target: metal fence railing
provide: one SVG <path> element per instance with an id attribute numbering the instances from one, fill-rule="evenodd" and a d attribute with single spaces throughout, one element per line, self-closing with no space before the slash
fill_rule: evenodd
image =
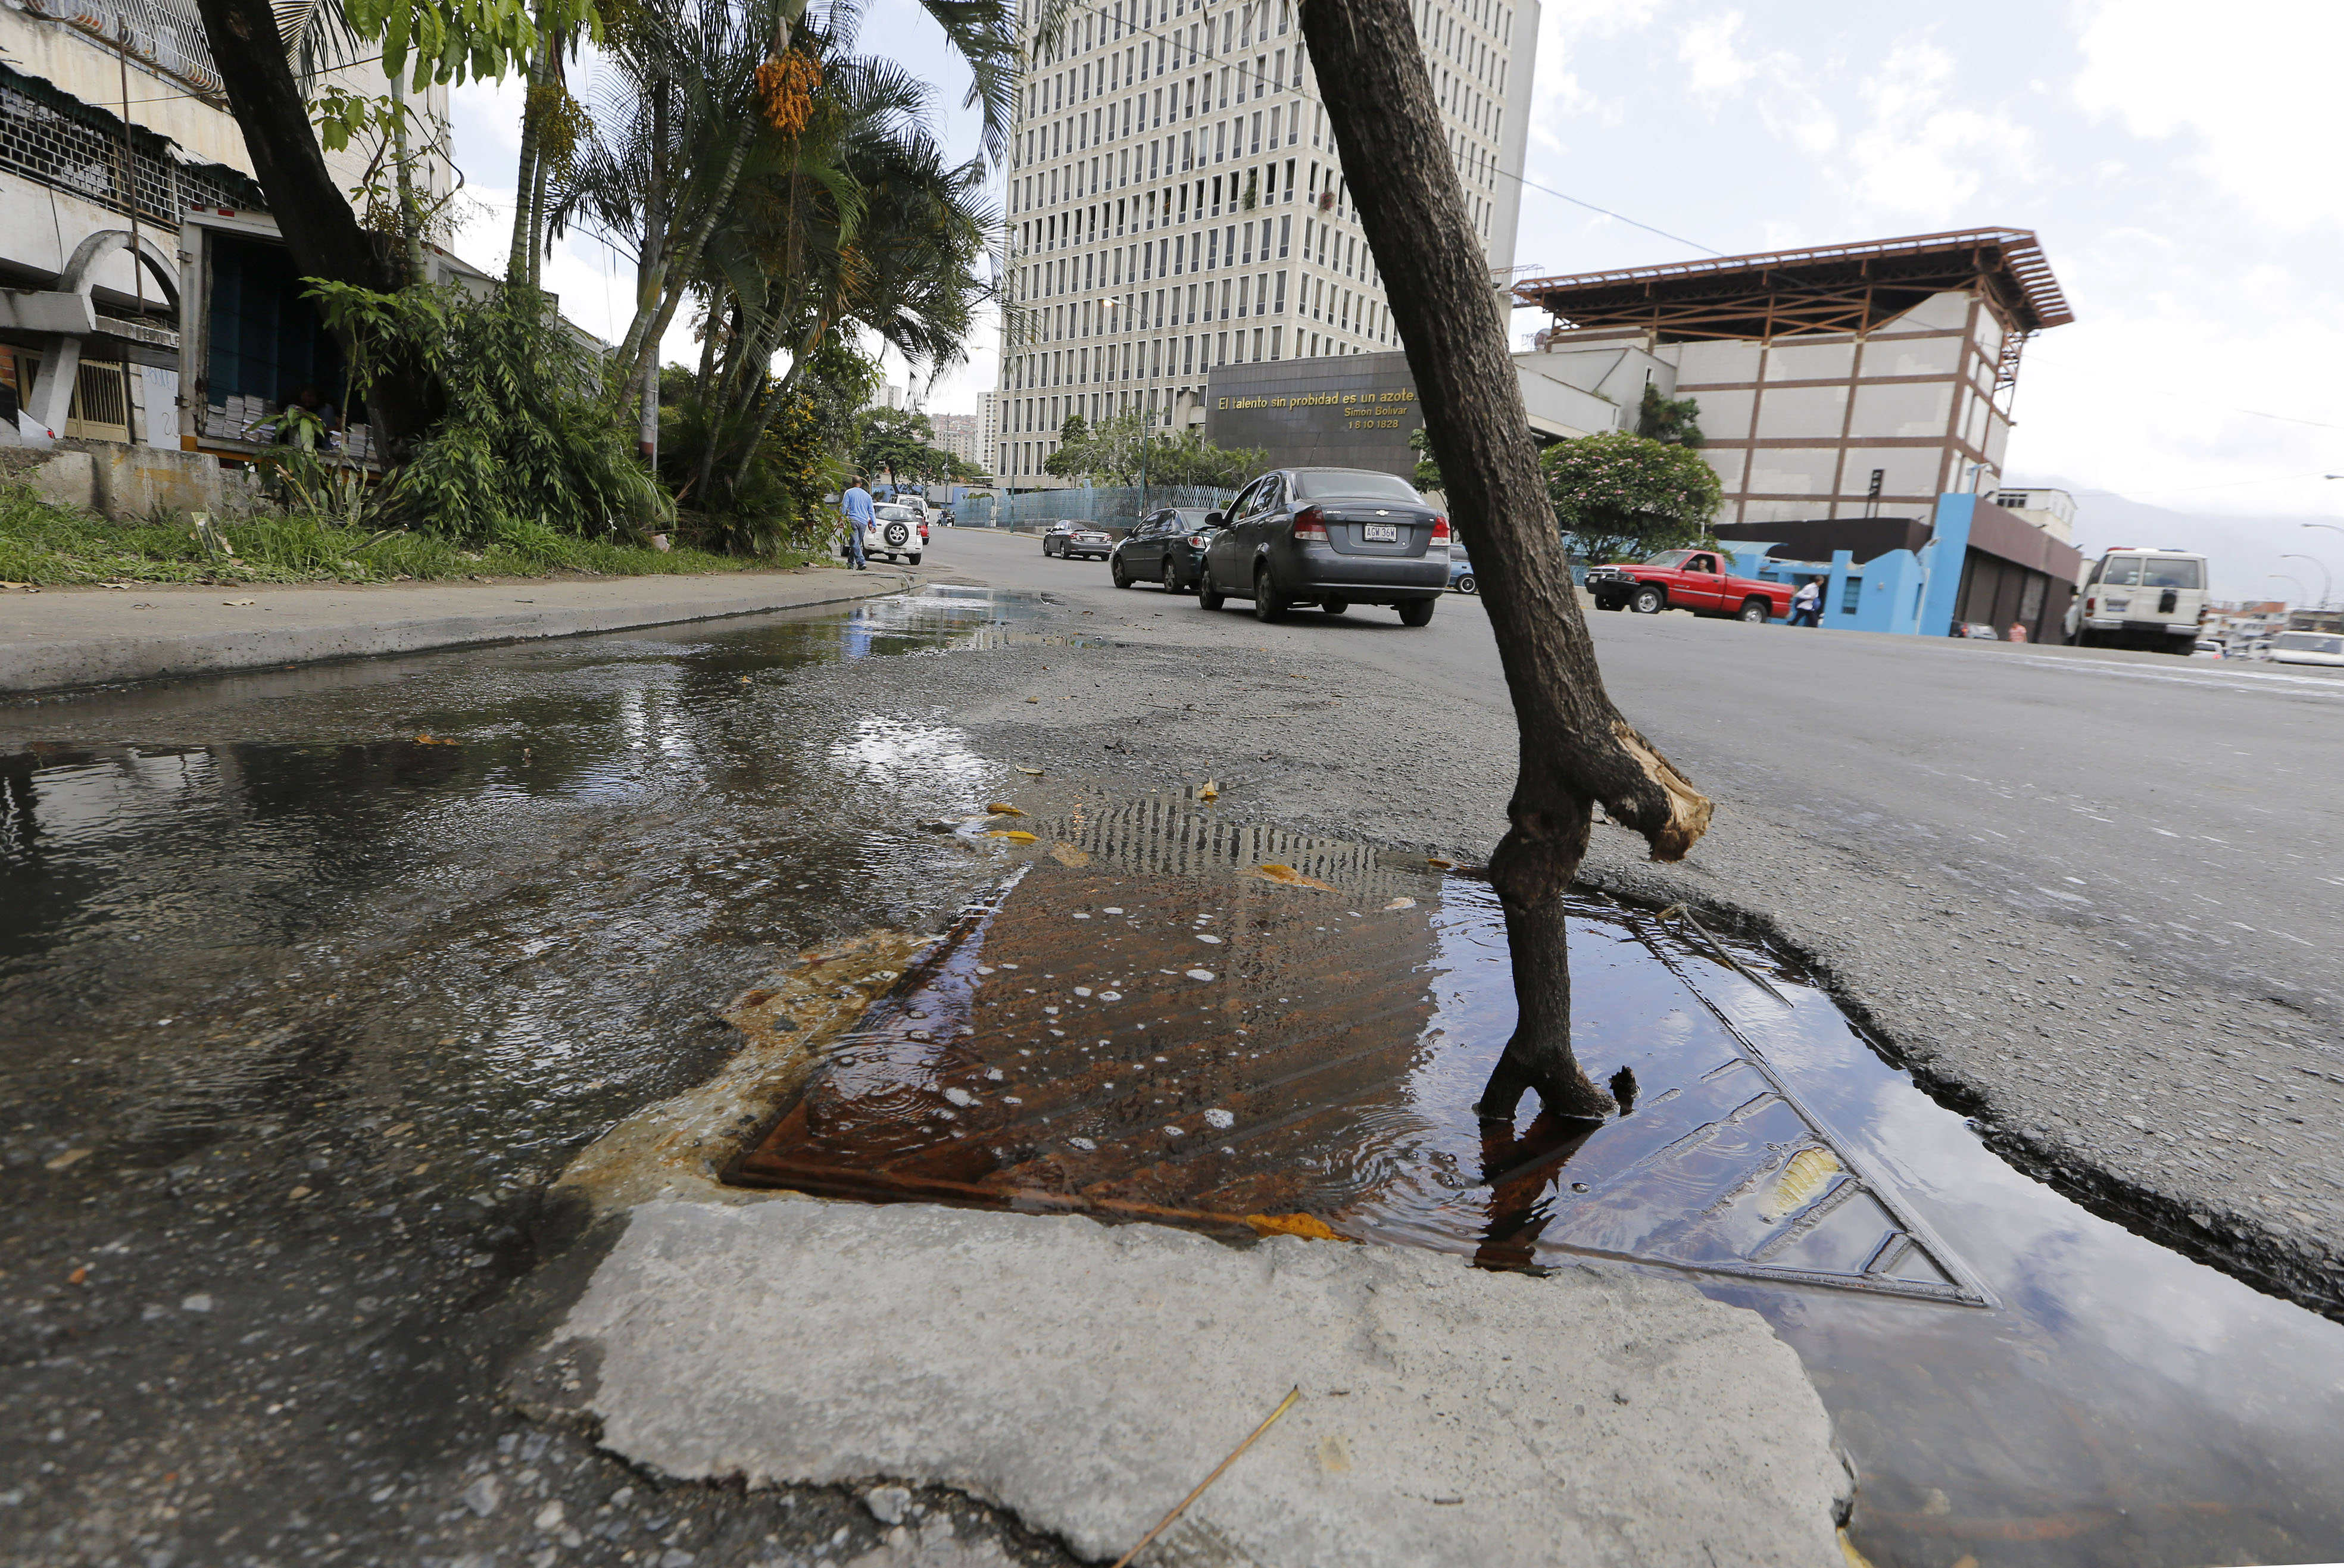
<path id="1" fill-rule="evenodd" d="M 1082 487 L 1036 491 L 999 496 L 968 498 L 955 510 L 958 525 L 1013 529 L 1063 521 L 1082 521 L 1110 529 L 1129 529 L 1145 513 L 1168 508 L 1220 509 L 1235 499 L 1236 491 L 1207 487 L 1149 485 L 1144 491 L 1138 487 Z"/>

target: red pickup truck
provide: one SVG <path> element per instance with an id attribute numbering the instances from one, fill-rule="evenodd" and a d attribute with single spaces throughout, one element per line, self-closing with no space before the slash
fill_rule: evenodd
<path id="1" fill-rule="evenodd" d="M 1740 577 L 1723 572 L 1716 553 L 1700 550 L 1666 551 L 1640 564 L 1612 563 L 1590 569 L 1584 585 L 1601 610 L 1615 611 L 1631 608 L 1640 613 L 1656 614 L 1672 608 L 1757 622 L 1789 616 L 1793 590 L 1788 585 Z"/>

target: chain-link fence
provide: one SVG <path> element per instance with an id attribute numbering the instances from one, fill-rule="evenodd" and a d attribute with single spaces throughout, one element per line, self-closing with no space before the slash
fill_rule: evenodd
<path id="1" fill-rule="evenodd" d="M 958 525 L 1010 529 L 1046 525 L 1058 521 L 1082 521 L 1110 529 L 1129 529 L 1145 514 L 1167 508 L 1207 510 L 1225 508 L 1235 498 L 1236 491 L 1208 487 L 1149 485 L 1144 491 L 1138 487 L 1073 488 L 1036 491 L 1010 495 L 965 499 L 955 511 Z"/>

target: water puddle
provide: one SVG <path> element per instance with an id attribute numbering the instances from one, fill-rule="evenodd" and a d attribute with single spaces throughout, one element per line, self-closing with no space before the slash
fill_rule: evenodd
<path id="1" fill-rule="evenodd" d="M 1764 1313 L 1802 1356 L 1860 1470 L 1854 1538 L 1876 1564 L 2302 1562 L 2344 1555 L 2344 1327 L 2269 1298 L 2094 1217 L 1995 1158 L 1960 1118 L 1924 1098 L 1793 966 L 1751 945 L 1690 940 L 1648 914 L 1589 895 L 1573 906 L 1574 1040 L 1590 1074 L 1616 1081 L 1633 1108 L 1595 1128 L 1534 1118 L 1491 1137 L 1470 1109 L 1514 1022 L 1502 918 L 1486 885 L 1370 848 L 1218 823 L 1177 800 L 1090 807 L 1043 824 L 1018 875 L 845 1035 L 732 1179 L 862 1199 L 959 1202 L 1183 1223 L 1236 1237 L 1281 1230 L 1445 1249 L 1495 1266 L 1555 1268 L 1593 1257 L 1669 1270 Z"/>
<path id="2" fill-rule="evenodd" d="M 46 1129 L 96 1125 L 91 1142 L 147 1160 L 170 1158 L 234 1130 L 305 1116 L 345 1092 L 436 1094 L 518 1161 L 536 1141 L 556 1148 L 604 1107 L 701 1075 L 721 1039 L 680 1043 L 744 966 L 763 967 L 773 943 L 813 943 L 874 921 L 928 929 L 957 905 L 976 856 L 916 827 L 944 804 L 977 802 L 1008 785 L 956 725 L 848 713 L 793 692 L 793 673 L 871 656 L 916 657 L 1037 631 L 1045 607 L 1031 595 L 949 590 L 857 604 L 615 634 L 162 683 L 0 709 L 0 986 L 10 1024 L 0 1095 Z"/>

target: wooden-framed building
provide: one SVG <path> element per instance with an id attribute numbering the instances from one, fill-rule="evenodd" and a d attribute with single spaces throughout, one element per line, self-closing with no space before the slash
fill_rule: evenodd
<path id="1" fill-rule="evenodd" d="M 1929 507 L 1941 492 L 1993 490 L 2000 481 L 2022 349 L 2036 333 L 2073 320 L 2073 314 L 2032 231 L 1990 228 L 1524 280 L 1513 289 L 1520 304 L 1546 309 L 1556 322 L 1536 338 L 1541 352 L 1624 360 L 1668 396 L 1696 398 L 1708 455 L 1724 484 L 1722 524 L 1865 515 Z"/>

